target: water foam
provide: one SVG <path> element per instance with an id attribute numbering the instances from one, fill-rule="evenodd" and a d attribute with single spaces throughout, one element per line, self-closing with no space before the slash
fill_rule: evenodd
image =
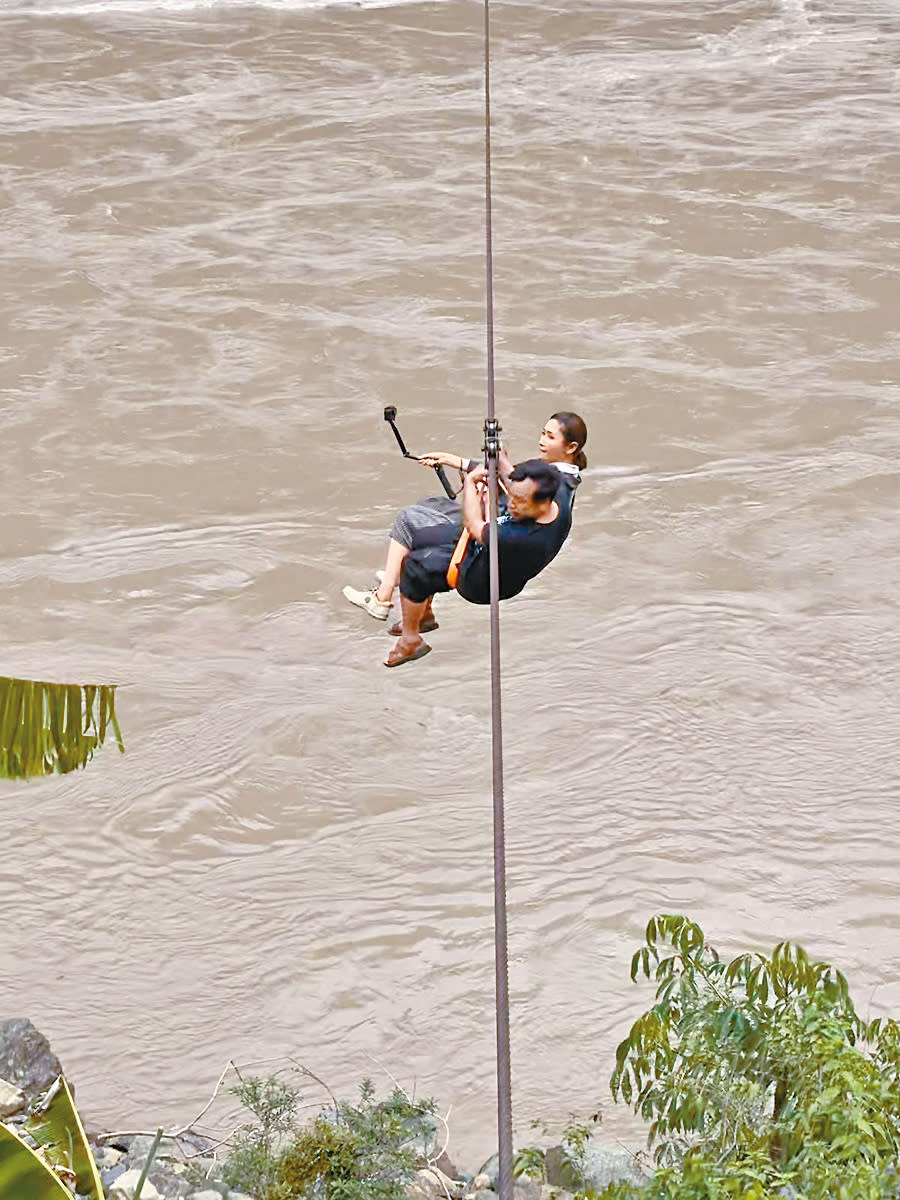
<path id="1" fill-rule="evenodd" d="M 823 31 L 812 18 L 806 0 L 778 0 L 774 11 L 761 17 L 756 15 L 740 22 L 727 32 L 708 35 L 701 38 L 703 49 L 711 59 L 739 60 L 749 66 L 760 64 L 770 65 L 789 55 L 803 50 L 821 38 Z"/>

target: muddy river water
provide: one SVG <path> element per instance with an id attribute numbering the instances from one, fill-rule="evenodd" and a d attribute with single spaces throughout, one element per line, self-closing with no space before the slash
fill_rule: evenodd
<path id="1" fill-rule="evenodd" d="M 0 486 L 0 674 L 116 684 L 125 755 L 108 743 L 82 773 L 0 785 L 0 1016 L 31 1016 L 63 1059 L 90 1123 L 146 1128 L 186 1120 L 202 1106 L 225 1062 L 297 1058 L 347 1095 L 364 1074 L 396 1079 L 451 1106 L 452 1152 L 469 1163 L 492 1150 L 494 1101 L 489 699 L 487 613 L 448 597 L 427 660 L 387 673 L 385 629 L 342 601 L 341 586 L 369 582 L 395 509 L 433 488 L 433 476 L 398 456 L 381 411 L 394 403 L 410 446 L 478 453 L 484 404 L 481 9 L 470 0 L 371 6 L 284 0 L 261 6 L 132 0 L 0 0 L 0 397 L 4 450 Z M 493 8 L 497 402 L 506 440 L 524 458 L 549 412 L 572 407 L 589 422 L 588 461 L 571 541 L 550 568 L 502 612 L 516 1130 L 602 1109 L 609 1134 L 631 1135 L 607 1094 L 614 1047 L 647 996 L 628 981 L 629 958 L 651 913 L 688 912 L 726 954 L 792 937 L 845 969 L 863 1013 L 898 1011 L 900 561 L 900 304 L 900 5 L 893 0 L 498 0 Z"/>

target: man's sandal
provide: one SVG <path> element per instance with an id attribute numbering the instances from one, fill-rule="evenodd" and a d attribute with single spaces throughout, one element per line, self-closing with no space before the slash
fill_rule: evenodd
<path id="1" fill-rule="evenodd" d="M 422 642 L 413 650 L 408 652 L 404 652 L 399 645 L 394 647 L 385 661 L 384 665 L 390 668 L 414 661 L 425 656 L 431 651 L 432 647 L 426 643 Z"/>
<path id="2" fill-rule="evenodd" d="M 439 624 L 432 616 L 420 622 L 419 629 L 419 633 L 427 633 L 439 629 Z M 398 621 L 391 626 L 388 630 L 390 636 L 397 637 L 401 635 L 402 631 L 402 622 Z"/>

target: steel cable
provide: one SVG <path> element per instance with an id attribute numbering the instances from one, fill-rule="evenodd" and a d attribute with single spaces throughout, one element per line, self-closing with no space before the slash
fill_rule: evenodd
<path id="1" fill-rule="evenodd" d="M 513 1200 L 513 1163 L 506 881 L 502 732 L 499 596 L 498 521 L 498 475 L 499 429 L 495 413 L 491 135 L 490 76 L 490 19 L 489 0 L 484 0 L 484 78 L 486 298 L 487 384 L 487 417 L 485 423 L 485 451 L 487 456 L 490 520 L 489 550 L 490 592 L 490 650 L 491 672 L 495 958 L 499 1177 L 498 1186 L 499 1200 Z"/>

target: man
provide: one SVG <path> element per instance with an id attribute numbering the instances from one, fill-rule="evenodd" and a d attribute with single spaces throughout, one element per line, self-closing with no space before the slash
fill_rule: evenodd
<path id="1" fill-rule="evenodd" d="M 507 509 L 498 519 L 499 592 L 501 600 L 515 595 L 556 556 L 571 528 L 571 509 L 563 510 L 555 497 L 560 485 L 560 475 L 554 466 L 536 459 L 517 464 L 506 477 Z M 457 526 L 448 533 L 435 531 L 435 544 L 417 546 L 406 555 L 400 580 L 402 622 L 399 638 L 384 664 L 391 668 L 415 660 L 430 652 L 431 647 L 421 637 L 420 624 L 430 617 L 433 594 L 451 590 L 446 576 L 459 530 Z M 486 467 L 480 466 L 466 476 L 462 496 L 462 521 L 471 541 L 460 565 L 457 589 L 462 598 L 477 604 L 489 604 L 489 522 L 485 518 L 477 485 L 487 477 Z"/>

